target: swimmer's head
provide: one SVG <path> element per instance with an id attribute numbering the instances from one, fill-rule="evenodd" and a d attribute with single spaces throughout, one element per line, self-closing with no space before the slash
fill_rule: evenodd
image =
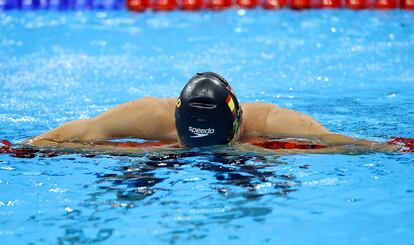
<path id="1" fill-rule="evenodd" d="M 184 87 L 177 101 L 175 113 L 175 122 L 178 135 L 180 142 L 188 147 L 199 147 L 222 144 L 229 144 L 235 136 L 241 123 L 242 111 L 235 94 L 226 80 L 216 73 L 210 72 L 197 73 Z"/>

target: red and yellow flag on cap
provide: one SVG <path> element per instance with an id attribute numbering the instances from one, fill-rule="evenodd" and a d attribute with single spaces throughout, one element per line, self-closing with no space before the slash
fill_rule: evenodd
<path id="1" fill-rule="evenodd" d="M 230 94 L 229 94 L 226 100 L 226 102 L 228 106 L 232 112 L 233 113 L 235 113 L 235 105 L 233 100 Z"/>

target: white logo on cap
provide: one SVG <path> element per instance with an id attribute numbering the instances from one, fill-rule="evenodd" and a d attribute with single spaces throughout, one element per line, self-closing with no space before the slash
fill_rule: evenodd
<path id="1" fill-rule="evenodd" d="M 214 133 L 215 130 L 211 128 L 206 129 L 198 128 L 193 127 L 189 126 L 188 131 L 196 135 L 192 135 L 191 138 L 198 138 L 207 136 Z"/>

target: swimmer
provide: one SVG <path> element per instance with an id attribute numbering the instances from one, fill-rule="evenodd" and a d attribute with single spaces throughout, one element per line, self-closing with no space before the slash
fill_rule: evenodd
<path id="1" fill-rule="evenodd" d="M 136 138 L 159 142 L 154 144 L 150 142 L 147 146 L 155 149 L 164 147 L 200 147 L 216 145 L 248 145 L 268 150 L 281 149 L 287 149 L 291 151 L 329 153 L 348 152 L 352 150 L 393 152 L 401 150 L 401 145 L 383 143 L 349 137 L 331 132 L 315 119 L 302 113 L 267 103 L 246 103 L 240 104 L 232 88 L 224 78 L 214 72 L 202 72 L 197 74 L 188 81 L 178 98 L 159 98 L 147 97 L 119 105 L 94 118 L 72 121 L 64 124 L 54 129 L 23 142 L 24 145 L 75 149 L 93 148 L 112 152 L 133 152 L 141 150 L 143 144 L 127 145 L 101 143 L 115 139 Z M 279 148 L 266 147 L 265 139 L 271 139 L 278 142 Z M 294 147 L 304 140 L 312 147 Z M 285 139 L 295 139 L 292 144 Z"/>

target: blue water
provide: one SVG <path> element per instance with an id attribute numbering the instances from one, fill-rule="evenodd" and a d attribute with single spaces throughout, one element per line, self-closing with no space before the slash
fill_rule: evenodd
<path id="1" fill-rule="evenodd" d="M 393 136 L 414 137 L 414 13 L 402 11 L 295 11 L 230 10 L 221 12 L 185 13 L 181 12 L 136 14 L 124 12 L 0 12 L 0 137 L 16 142 L 44 132 L 70 120 L 92 117 L 120 103 L 147 96 L 175 97 L 189 78 L 197 71 L 216 71 L 228 79 L 241 101 L 263 101 L 298 110 L 314 117 L 335 132 L 362 138 L 384 141 Z M 411 244 L 414 239 L 414 154 L 396 153 L 392 154 L 378 153 L 351 155 L 334 154 L 324 155 L 301 154 L 280 156 L 276 154 L 244 153 L 229 148 L 198 152 L 155 153 L 134 157 L 105 155 L 93 157 L 76 154 L 48 158 L 38 157 L 29 160 L 0 154 L 0 244 L 156 244 L 160 243 L 255 244 Z"/>

